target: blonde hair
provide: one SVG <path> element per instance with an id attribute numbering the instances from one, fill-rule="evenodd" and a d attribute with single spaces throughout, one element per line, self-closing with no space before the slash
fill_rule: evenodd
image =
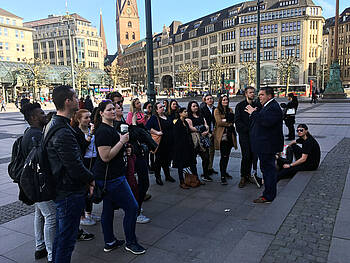
<path id="1" fill-rule="evenodd" d="M 140 101 L 139 98 L 134 98 L 131 103 L 130 106 L 130 112 L 132 113 L 136 112 L 136 108 L 135 105 L 136 101 Z"/>

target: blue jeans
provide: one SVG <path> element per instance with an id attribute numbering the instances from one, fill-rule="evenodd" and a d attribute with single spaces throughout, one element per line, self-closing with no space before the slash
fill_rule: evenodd
<path id="1" fill-rule="evenodd" d="M 54 242 L 53 255 L 53 262 L 58 263 L 69 263 L 71 259 L 72 252 L 73 252 L 77 237 L 80 221 L 80 217 L 83 210 L 85 206 L 85 194 L 73 194 L 62 200 L 55 201 L 56 205 L 56 234 Z"/>
<path id="2" fill-rule="evenodd" d="M 44 202 L 35 203 L 34 231 L 35 235 L 36 251 L 39 251 L 45 249 L 45 246 L 48 253 L 47 257 L 48 261 L 52 261 L 52 256 L 53 244 L 55 236 L 56 228 L 56 204 L 52 201 L 48 201 Z"/>
<path id="3" fill-rule="evenodd" d="M 258 153 L 258 155 L 260 162 L 260 166 L 263 176 L 265 189 L 263 193 L 263 198 L 264 196 L 267 200 L 272 201 L 275 199 L 277 190 L 277 173 L 275 163 L 275 154 L 271 153 Z"/>
<path id="4" fill-rule="evenodd" d="M 114 211 L 116 207 L 122 208 L 124 210 L 125 214 L 123 222 L 123 226 L 125 234 L 126 241 L 126 245 L 133 244 L 137 242 L 136 235 L 135 236 L 136 221 L 138 213 L 138 206 L 137 202 L 125 177 L 123 176 L 116 179 L 107 181 L 106 186 L 106 193 L 103 199 L 103 208 L 101 218 L 101 223 L 104 236 L 104 243 L 112 243 L 116 239 L 114 235 L 113 227 Z M 104 181 L 96 181 L 99 187 L 103 188 Z"/>

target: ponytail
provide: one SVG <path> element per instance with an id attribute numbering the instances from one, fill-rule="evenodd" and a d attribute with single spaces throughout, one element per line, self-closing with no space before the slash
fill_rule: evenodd
<path id="1" fill-rule="evenodd" d="M 111 100 L 105 100 L 101 102 L 100 102 L 97 108 L 94 118 L 94 133 L 96 132 L 99 127 L 102 123 L 102 119 L 101 112 L 103 112 L 106 108 L 107 105 L 112 104 L 113 104 Z"/>

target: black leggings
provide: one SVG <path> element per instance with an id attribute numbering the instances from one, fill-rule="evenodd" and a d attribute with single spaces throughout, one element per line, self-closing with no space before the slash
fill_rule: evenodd
<path id="1" fill-rule="evenodd" d="M 165 158 L 158 152 L 156 152 L 155 157 L 154 165 L 155 177 L 157 178 L 161 178 L 161 168 L 163 168 L 163 173 L 164 171 L 165 178 L 169 178 L 170 176 L 170 172 L 169 167 L 170 163 L 168 159 L 169 158 Z"/>
<path id="2" fill-rule="evenodd" d="M 201 158 L 202 162 L 203 176 L 205 177 L 209 175 L 209 148 L 206 148 L 205 151 L 200 151 L 197 153 Z"/>
<path id="3" fill-rule="evenodd" d="M 140 214 L 142 204 L 149 187 L 149 183 L 148 166 L 148 161 L 146 157 L 136 157 L 135 166 L 135 172 L 137 173 L 138 179 L 138 200 L 139 212 Z"/>
<path id="4" fill-rule="evenodd" d="M 221 156 L 220 161 L 220 169 L 221 177 L 225 177 L 225 176 L 229 160 L 230 154 L 232 147 L 233 147 L 232 142 L 228 141 L 221 141 L 220 144 L 220 152 Z"/>

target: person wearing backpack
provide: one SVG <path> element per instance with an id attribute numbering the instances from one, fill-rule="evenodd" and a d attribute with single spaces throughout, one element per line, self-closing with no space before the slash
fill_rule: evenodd
<path id="1" fill-rule="evenodd" d="M 66 263 L 71 261 L 71 257 L 77 238 L 80 221 L 80 217 L 85 207 L 85 201 L 87 189 L 89 189 L 89 194 L 92 195 L 95 183 L 92 173 L 84 166 L 79 145 L 76 138 L 74 129 L 69 125 L 71 117 L 79 108 L 79 104 L 77 96 L 73 88 L 69 86 L 59 86 L 54 88 L 52 98 L 58 113 L 53 116 L 51 120 L 45 128 L 44 136 L 52 130 L 62 126 L 62 127 L 52 134 L 48 140 L 46 147 L 47 154 L 52 173 L 55 182 L 56 224 L 56 233 L 53 250 L 53 262 L 58 263 Z"/>
<path id="2" fill-rule="evenodd" d="M 35 237 L 35 243 L 36 247 L 34 256 L 36 260 L 47 256 L 48 262 L 52 262 L 52 256 L 53 244 L 56 228 L 56 208 L 55 203 L 52 201 L 47 201 L 35 203 L 34 229 Z M 21 149 L 24 159 L 28 156 L 35 144 L 40 142 L 42 138 L 42 131 L 47 121 L 46 116 L 39 103 L 26 103 L 20 110 L 26 120 L 30 126 L 24 133 L 21 143 Z"/>

